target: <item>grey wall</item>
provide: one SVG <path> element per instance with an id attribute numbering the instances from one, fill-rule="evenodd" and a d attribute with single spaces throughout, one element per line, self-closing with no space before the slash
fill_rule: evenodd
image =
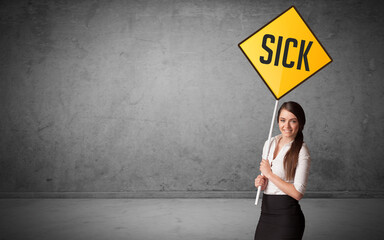
<path id="1" fill-rule="evenodd" d="M 225 1 L 221 0 L 201 1 L 117 1 L 0 1 L 0 8 L 0 192 L 126 192 L 149 191 L 254 191 L 253 179 L 257 175 L 262 146 L 267 137 L 275 99 L 236 45 L 292 5 L 296 7 L 333 59 L 332 63 L 285 97 L 280 102 L 292 100 L 301 103 L 307 114 L 307 123 L 304 134 L 312 156 L 312 164 L 308 191 L 328 192 L 339 191 L 358 191 L 377 192 L 384 191 L 384 116 L 383 45 L 384 39 L 383 4 L 379 1 Z"/>

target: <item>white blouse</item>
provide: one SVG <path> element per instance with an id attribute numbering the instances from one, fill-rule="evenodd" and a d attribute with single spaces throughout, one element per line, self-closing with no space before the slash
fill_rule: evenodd
<path id="1" fill-rule="evenodd" d="M 310 160 L 311 162 L 309 151 L 307 146 L 304 142 L 299 153 L 298 163 L 293 181 L 288 181 L 286 178 L 284 168 L 284 158 L 287 152 L 290 148 L 293 141 L 284 145 L 274 160 L 273 157 L 278 140 L 282 137 L 281 134 L 271 138 L 271 144 L 269 154 L 267 158 L 267 151 L 268 139 L 264 144 L 262 157 L 263 159 L 268 159 L 270 164 L 272 165 L 271 169 L 274 174 L 278 176 L 285 181 L 293 184 L 297 191 L 304 194 L 307 184 L 308 177 L 310 165 Z M 264 192 L 265 194 L 274 195 L 288 195 L 280 190 L 272 181 L 268 181 L 268 184 Z"/>

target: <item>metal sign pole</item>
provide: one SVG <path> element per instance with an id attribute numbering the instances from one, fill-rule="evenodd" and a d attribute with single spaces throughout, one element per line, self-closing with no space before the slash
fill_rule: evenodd
<path id="1" fill-rule="evenodd" d="M 268 149 L 267 154 L 267 159 L 265 160 L 268 160 L 269 152 L 270 151 L 271 137 L 275 119 L 276 111 L 277 111 L 278 101 L 280 100 L 276 100 L 274 109 L 273 116 L 271 121 L 271 125 L 269 133 L 267 148 Z M 255 205 L 259 204 L 258 203 L 258 200 L 260 196 L 261 188 L 261 186 L 259 186 L 258 189 L 255 201 Z"/>

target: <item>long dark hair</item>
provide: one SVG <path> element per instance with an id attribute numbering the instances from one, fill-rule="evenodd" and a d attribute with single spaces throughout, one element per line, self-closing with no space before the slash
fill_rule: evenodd
<path id="1" fill-rule="evenodd" d="M 291 101 L 283 103 L 279 109 L 277 117 L 277 121 L 279 124 L 279 118 L 280 114 L 283 109 L 288 111 L 295 115 L 298 121 L 299 125 L 299 129 L 297 134 L 290 148 L 287 152 L 284 158 L 284 165 L 285 173 L 287 180 L 293 180 L 295 176 L 296 167 L 297 167 L 299 153 L 303 143 L 304 137 L 302 132 L 306 121 L 305 114 L 303 108 L 296 102 Z"/>

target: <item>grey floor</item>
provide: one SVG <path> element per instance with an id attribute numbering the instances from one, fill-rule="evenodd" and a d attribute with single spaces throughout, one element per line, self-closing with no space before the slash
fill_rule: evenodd
<path id="1" fill-rule="evenodd" d="M 190 240 L 218 240 L 253 239 L 254 230 L 260 213 L 260 206 L 254 206 L 254 199 L 0 199 L 0 240 L 33 239 L 75 240 L 80 239 L 117 239 L 140 240 L 144 239 L 169 240 L 177 239 Z M 329 239 L 384 239 L 384 199 L 302 199 L 300 203 L 306 218 L 306 226 L 304 239 Z"/>

